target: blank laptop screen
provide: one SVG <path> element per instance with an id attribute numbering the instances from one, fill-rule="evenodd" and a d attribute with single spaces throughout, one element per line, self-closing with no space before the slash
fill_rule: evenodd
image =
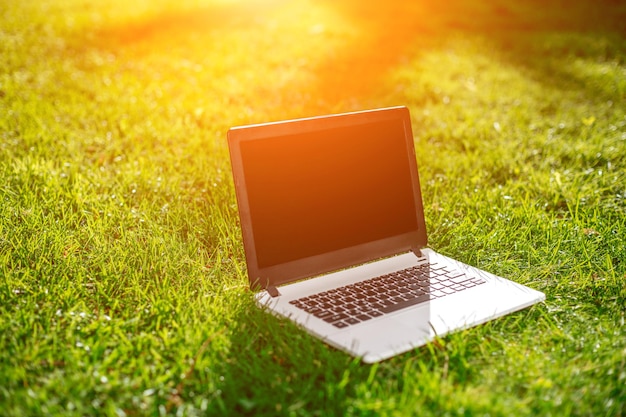
<path id="1" fill-rule="evenodd" d="M 402 119 L 364 123 L 352 126 L 245 141 L 241 142 L 241 154 L 254 241 L 259 268 L 264 268 L 398 235 L 416 230 L 418 224 L 410 170 L 409 155 Z"/>

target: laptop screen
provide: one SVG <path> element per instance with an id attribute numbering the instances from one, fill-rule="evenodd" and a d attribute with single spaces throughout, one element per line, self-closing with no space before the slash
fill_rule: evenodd
<path id="1" fill-rule="evenodd" d="M 322 273 L 334 268 L 349 266 L 350 261 L 375 259 L 380 245 L 372 244 L 403 236 L 401 246 L 408 248 L 408 235 L 414 242 L 417 231 L 423 224 L 421 201 L 408 111 L 396 108 L 396 113 L 362 116 L 355 114 L 238 128 L 229 132 L 238 199 L 249 272 L 271 271 L 278 281 L 284 281 L 303 273 Z M 293 269 L 281 277 L 280 265 L 292 265 Z M 334 258 L 325 254 L 340 254 Z"/>

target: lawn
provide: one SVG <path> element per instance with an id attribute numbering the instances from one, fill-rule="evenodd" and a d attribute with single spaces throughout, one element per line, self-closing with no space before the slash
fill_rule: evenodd
<path id="1" fill-rule="evenodd" d="M 153 0 L 96 2 L 88 0 L 0 0 L 0 415 L 127 416 L 179 415 L 392 416 L 626 415 L 626 4 L 618 1 L 461 0 L 396 2 L 308 0 Z M 490 323 L 441 338 L 426 346 L 375 365 L 365 365 L 256 308 L 248 286 L 226 139 L 229 126 L 390 105 L 406 105 L 411 111 L 431 247 L 443 253 L 544 292 L 547 301 Z"/>

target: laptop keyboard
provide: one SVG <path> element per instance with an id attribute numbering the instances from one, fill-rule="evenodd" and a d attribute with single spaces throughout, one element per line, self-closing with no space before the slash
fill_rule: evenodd
<path id="1" fill-rule="evenodd" d="M 423 264 L 356 283 L 290 301 L 295 306 L 339 328 L 357 324 L 382 315 L 431 300 L 439 298 L 485 283 L 484 279 L 468 276 L 461 272 L 438 264 Z"/>

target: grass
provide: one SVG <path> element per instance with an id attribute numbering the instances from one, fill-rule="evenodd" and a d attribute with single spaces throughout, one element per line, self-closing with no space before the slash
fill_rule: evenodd
<path id="1" fill-rule="evenodd" d="M 0 415 L 219 415 L 604 415 L 626 415 L 626 37 L 626 10 L 620 2 L 451 1 L 444 6 L 428 3 L 332 1 L 154 1 L 94 3 L 72 0 L 0 2 Z M 255 308 L 249 292 L 225 138 L 226 129 L 233 125 L 390 105 L 406 104 L 412 113 L 431 246 L 442 252 L 545 292 L 546 302 L 479 327 L 457 333 L 383 363 L 367 366 Z"/>

